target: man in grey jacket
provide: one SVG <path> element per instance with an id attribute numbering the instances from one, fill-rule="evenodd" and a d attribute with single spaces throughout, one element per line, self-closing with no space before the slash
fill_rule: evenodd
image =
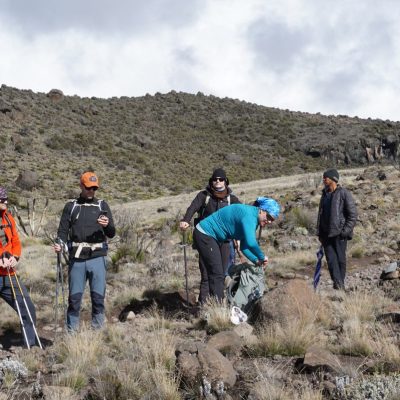
<path id="1" fill-rule="evenodd" d="M 324 188 L 322 194 L 319 206 L 317 229 L 319 239 L 324 249 L 329 271 L 333 284 L 333 289 L 345 289 L 346 261 L 346 257 L 347 241 L 352 239 L 353 230 L 356 223 L 357 215 L 356 206 L 350 192 L 338 184 L 339 178 L 339 172 L 335 169 L 329 169 L 324 172 L 323 177 Z"/>

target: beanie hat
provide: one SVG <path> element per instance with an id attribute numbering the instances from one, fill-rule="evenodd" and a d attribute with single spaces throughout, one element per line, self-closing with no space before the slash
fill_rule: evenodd
<path id="1" fill-rule="evenodd" d="M 339 180 L 339 174 L 337 170 L 335 169 L 327 169 L 323 174 L 323 178 L 328 178 L 332 180 L 337 183 Z"/>
<path id="2" fill-rule="evenodd" d="M 209 184 L 210 186 L 212 185 L 212 181 L 217 178 L 223 178 L 225 181 L 227 186 L 228 184 L 229 186 L 229 179 L 227 178 L 225 170 L 222 168 L 218 168 L 214 170 L 212 175 L 209 180 Z"/>
<path id="3" fill-rule="evenodd" d="M 80 181 L 80 183 L 84 185 L 86 187 L 99 187 L 99 182 L 97 176 L 92 172 L 86 172 L 81 176 Z"/>
<path id="4" fill-rule="evenodd" d="M 1 186 L 0 187 L 0 199 L 7 199 L 8 197 L 7 189 L 5 187 Z"/>
<path id="5" fill-rule="evenodd" d="M 262 197 L 258 197 L 255 202 L 254 205 L 262 210 L 267 212 L 269 215 L 275 219 L 279 217 L 280 211 L 280 206 L 278 202 L 271 198 Z"/>

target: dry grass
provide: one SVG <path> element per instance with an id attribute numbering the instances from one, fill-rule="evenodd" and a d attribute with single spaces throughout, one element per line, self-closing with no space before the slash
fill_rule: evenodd
<path id="1" fill-rule="evenodd" d="M 321 327 L 315 321 L 311 321 L 307 318 L 291 318 L 282 324 L 276 323 L 264 326 L 258 333 L 258 342 L 251 347 L 250 353 L 253 355 L 264 356 L 281 355 L 294 356 L 303 355 L 308 347 L 315 343 L 319 343 L 323 347 L 325 339 L 322 333 Z"/>
<path id="2" fill-rule="evenodd" d="M 222 331 L 232 328 L 232 323 L 230 319 L 231 315 L 231 311 L 228 305 L 226 299 L 221 303 L 214 299 L 209 299 L 203 308 L 201 317 L 206 323 L 207 330 L 212 333 L 216 333 Z"/>
<path id="3" fill-rule="evenodd" d="M 378 291 L 373 292 L 361 291 L 354 291 L 343 297 L 343 301 L 336 305 L 337 311 L 342 321 L 353 320 L 358 320 L 362 322 L 367 322 L 374 321 L 379 312 L 383 312 L 384 308 L 394 303 L 386 297 L 382 295 L 382 293 Z"/>

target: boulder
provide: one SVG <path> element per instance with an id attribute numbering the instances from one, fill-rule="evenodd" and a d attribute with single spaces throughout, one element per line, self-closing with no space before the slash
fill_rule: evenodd
<path id="1" fill-rule="evenodd" d="M 199 342 L 186 342 L 179 345 L 176 350 L 177 362 L 177 366 L 184 382 L 190 385 L 201 385 L 202 377 L 206 377 L 210 383 L 215 391 L 222 381 L 225 387 L 233 387 L 236 382 L 236 378 L 237 374 L 233 367 L 231 362 L 212 346 Z"/>
<path id="2" fill-rule="evenodd" d="M 237 333 L 233 331 L 224 331 L 216 334 L 212 336 L 208 342 L 208 345 L 211 346 L 219 351 L 223 354 L 227 355 L 232 354 L 239 354 L 241 351 L 243 345 L 243 341 Z"/>
<path id="3" fill-rule="evenodd" d="M 63 92 L 61 90 L 57 89 L 52 89 L 47 93 L 47 97 L 49 97 L 51 101 L 56 102 L 58 102 L 62 100 L 64 96 Z"/>
<path id="4" fill-rule="evenodd" d="M 315 311 L 320 309 L 320 298 L 316 295 L 311 286 L 310 283 L 302 279 L 294 279 L 287 282 L 283 285 L 273 289 L 266 293 L 261 300 L 261 310 L 257 319 L 263 322 L 272 322 L 284 323 L 291 319 L 299 317 L 299 312 L 309 312 L 315 315 Z"/>

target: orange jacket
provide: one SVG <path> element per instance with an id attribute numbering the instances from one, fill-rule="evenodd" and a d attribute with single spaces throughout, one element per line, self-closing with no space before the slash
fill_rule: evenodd
<path id="1" fill-rule="evenodd" d="M 6 253 L 12 255 L 18 259 L 21 255 L 21 244 L 14 219 L 11 214 L 4 210 L 1 214 L 1 223 L 5 236 L 4 240 L 0 240 L 0 258 Z M 0 267 L 0 276 L 7 276 L 8 274 L 7 269 Z M 14 270 L 10 270 L 12 276 L 15 274 Z M 7 213 L 7 218 L 5 217 Z M 9 225 L 10 222 L 11 228 Z"/>

